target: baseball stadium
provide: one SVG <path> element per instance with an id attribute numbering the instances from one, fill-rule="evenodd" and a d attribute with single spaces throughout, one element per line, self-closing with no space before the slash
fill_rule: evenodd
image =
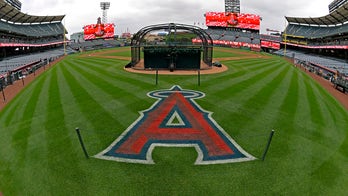
<path id="1" fill-rule="evenodd" d="M 116 24 L 107 22 L 107 12 L 113 2 L 100 2 L 102 16 L 96 16 L 95 24 L 81 24 L 83 32 L 71 33 L 63 21 L 66 15 L 39 16 L 21 12 L 22 3 L 18 0 L 0 0 L 0 196 L 21 195 L 348 195 L 348 0 L 335 0 L 328 5 L 329 14 L 318 17 L 301 17 L 285 16 L 286 26 L 280 31 L 268 29 L 266 34 L 261 32 L 263 16 L 253 13 L 242 13 L 240 9 L 243 3 L 238 0 L 225 0 L 224 11 L 213 10 L 203 13 L 206 27 L 172 22 L 145 25 L 132 34 L 128 32 L 119 36 L 115 34 Z"/>

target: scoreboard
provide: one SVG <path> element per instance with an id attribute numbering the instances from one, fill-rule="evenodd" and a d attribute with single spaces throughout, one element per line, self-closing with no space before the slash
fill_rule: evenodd
<path id="1" fill-rule="evenodd" d="M 83 27 L 84 31 L 84 39 L 87 40 L 95 39 L 100 38 L 110 38 L 114 37 L 114 31 L 115 25 L 112 23 L 109 23 L 105 24 L 94 24 L 86 25 Z"/>
<path id="2" fill-rule="evenodd" d="M 261 19 L 259 15 L 251 14 L 236 13 L 216 12 L 208 12 L 205 14 L 206 20 L 206 26 L 211 27 L 231 27 L 243 29 L 259 30 L 260 28 L 260 21 Z"/>

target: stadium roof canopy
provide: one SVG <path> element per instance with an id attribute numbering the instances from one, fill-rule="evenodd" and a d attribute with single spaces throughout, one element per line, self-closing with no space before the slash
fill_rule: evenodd
<path id="1" fill-rule="evenodd" d="M 333 12 L 325 16 L 312 18 L 304 18 L 290 17 L 286 17 L 287 21 L 290 23 L 306 24 L 311 25 L 325 26 L 334 25 L 340 25 L 348 21 L 348 3 L 345 4 Z"/>
<path id="2" fill-rule="evenodd" d="M 17 23 L 38 23 L 57 22 L 57 21 L 61 22 L 65 16 L 66 15 L 54 16 L 36 16 L 30 15 L 23 13 L 10 5 L 3 0 L 0 0 L 0 19 L 4 20 L 8 22 Z"/>

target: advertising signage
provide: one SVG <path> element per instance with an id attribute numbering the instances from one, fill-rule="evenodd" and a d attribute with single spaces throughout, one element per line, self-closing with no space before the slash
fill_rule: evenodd
<path id="1" fill-rule="evenodd" d="M 115 27 L 113 23 L 108 23 L 106 24 L 92 24 L 84 26 L 84 39 L 87 40 L 102 38 L 110 38 L 114 37 L 114 27 Z"/>
<path id="2" fill-rule="evenodd" d="M 259 30 L 260 28 L 260 19 L 261 19 L 259 15 L 251 14 L 236 13 L 216 12 L 208 12 L 205 14 L 206 20 L 206 25 L 209 27 L 232 27 L 236 28 L 245 29 Z"/>

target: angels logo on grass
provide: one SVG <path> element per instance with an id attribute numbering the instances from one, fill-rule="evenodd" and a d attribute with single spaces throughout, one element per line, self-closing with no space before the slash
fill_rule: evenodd
<path id="1" fill-rule="evenodd" d="M 174 86 L 168 90 L 159 90 L 148 93 L 149 97 L 159 99 L 150 108 L 144 111 L 140 112 L 140 117 L 120 136 L 106 149 L 95 156 L 97 158 L 125 162 L 149 164 L 153 164 L 152 152 L 155 147 L 194 147 L 198 154 L 195 164 L 213 164 L 237 162 L 254 160 L 255 158 L 243 150 L 211 117 L 212 113 L 202 109 L 194 100 L 206 96 L 201 92 L 190 90 L 184 90 L 178 86 Z"/>

